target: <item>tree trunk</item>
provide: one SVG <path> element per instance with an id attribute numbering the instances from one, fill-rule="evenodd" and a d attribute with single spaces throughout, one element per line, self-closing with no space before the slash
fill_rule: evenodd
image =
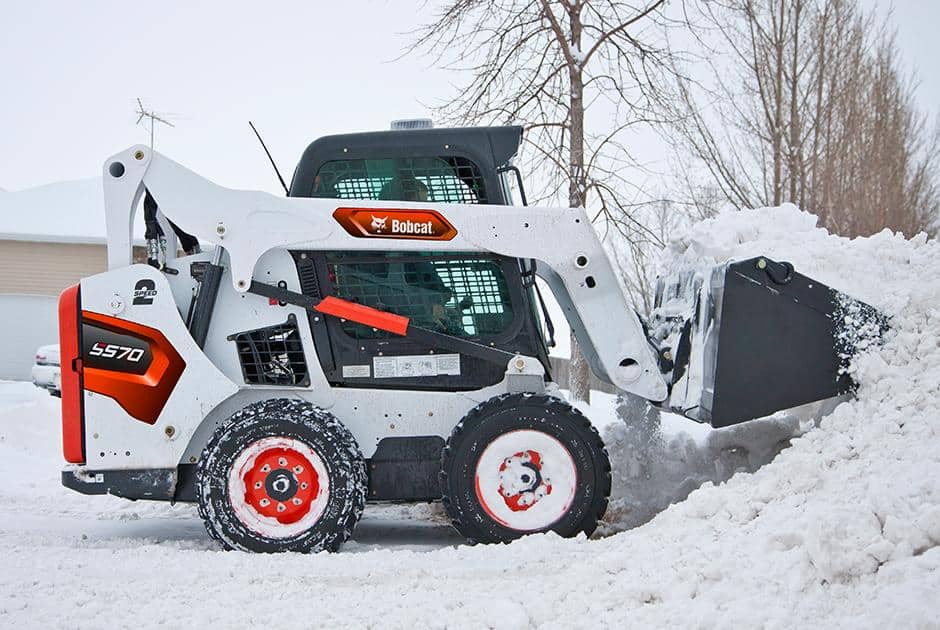
<path id="1" fill-rule="evenodd" d="M 790 104 L 789 119 L 788 160 L 789 182 L 789 202 L 798 204 L 803 207 L 802 193 L 805 189 L 802 170 L 803 156 L 801 142 L 802 127 L 801 123 L 800 100 L 801 78 L 799 69 L 800 55 L 800 21 L 802 10 L 802 0 L 792 0 L 791 52 L 789 84 L 788 88 Z"/>
<path id="2" fill-rule="evenodd" d="M 774 75 L 773 82 L 774 90 L 772 143 L 773 141 L 773 205 L 778 206 L 782 203 L 783 189 L 783 178 L 782 169 L 784 157 L 783 152 L 783 96 L 784 82 L 783 77 L 785 60 L 784 59 L 784 15 L 786 10 L 784 0 L 780 0 L 779 15 L 774 20 L 774 38 L 773 42 L 774 52 Z"/>
<path id="3" fill-rule="evenodd" d="M 568 13 L 571 29 L 571 50 L 578 51 L 575 63 L 570 63 L 568 68 L 570 85 L 569 104 L 569 132 L 570 136 L 569 153 L 569 207 L 580 208 L 585 207 L 586 185 L 584 158 L 584 119 L 583 80 L 581 62 L 581 37 L 582 27 L 579 3 L 572 3 Z M 571 354 L 569 368 L 569 389 L 572 400 L 590 402 L 590 392 L 591 370 L 582 352 L 573 332 L 571 332 Z"/>

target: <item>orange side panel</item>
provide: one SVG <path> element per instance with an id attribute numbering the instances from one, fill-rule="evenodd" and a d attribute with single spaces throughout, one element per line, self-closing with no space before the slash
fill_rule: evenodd
<path id="1" fill-rule="evenodd" d="M 60 357 L 63 451 L 66 462 L 79 464 L 84 463 L 84 435 L 81 372 L 79 315 L 80 304 L 79 285 L 75 285 L 64 290 L 60 296 L 58 309 Z"/>
<path id="2" fill-rule="evenodd" d="M 147 342 L 153 357 L 150 365 L 145 373 L 138 374 L 88 367 L 83 368 L 83 383 L 86 390 L 111 397 L 134 418 L 149 424 L 155 423 L 185 368 L 185 362 L 165 337 L 158 330 L 136 323 L 88 311 L 82 311 L 83 320 L 117 333 L 127 334 Z"/>
<path id="3" fill-rule="evenodd" d="M 314 308 L 319 312 L 341 318 L 367 326 L 390 332 L 402 336 L 406 335 L 409 322 L 409 318 L 330 296 L 326 296 Z"/>

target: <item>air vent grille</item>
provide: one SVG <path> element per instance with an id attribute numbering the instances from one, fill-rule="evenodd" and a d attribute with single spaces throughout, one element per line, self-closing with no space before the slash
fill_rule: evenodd
<path id="1" fill-rule="evenodd" d="M 301 340 L 295 317 L 291 313 L 285 323 L 273 326 L 238 333 L 229 337 L 235 343 L 245 383 L 258 385 L 305 386 L 309 384 L 309 374 Z"/>

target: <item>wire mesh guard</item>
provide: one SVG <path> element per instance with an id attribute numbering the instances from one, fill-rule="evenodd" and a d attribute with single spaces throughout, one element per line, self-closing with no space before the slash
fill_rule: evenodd
<path id="1" fill-rule="evenodd" d="M 414 255 L 386 254 L 380 258 L 374 254 L 338 253 L 328 257 L 328 270 L 334 294 L 341 298 L 408 317 L 416 326 L 463 337 L 476 337 L 497 335 L 508 329 L 513 320 L 512 304 L 505 278 L 498 261 L 482 258 L 449 258 L 438 255 Z M 388 333 L 345 321 L 342 327 L 347 334 L 360 339 L 388 338 Z"/>
<path id="2" fill-rule="evenodd" d="M 235 343 L 245 383 L 250 384 L 290 386 L 303 386 L 309 383 L 307 366 L 295 317 L 291 313 L 286 323 L 234 334 L 230 337 Z"/>
<path id="3" fill-rule="evenodd" d="M 387 200 L 479 204 L 488 204 L 482 175 L 477 166 L 470 160 L 457 156 L 365 160 L 361 159 L 329 161 L 323 164 L 316 177 L 312 197 L 368 200 Z"/>

